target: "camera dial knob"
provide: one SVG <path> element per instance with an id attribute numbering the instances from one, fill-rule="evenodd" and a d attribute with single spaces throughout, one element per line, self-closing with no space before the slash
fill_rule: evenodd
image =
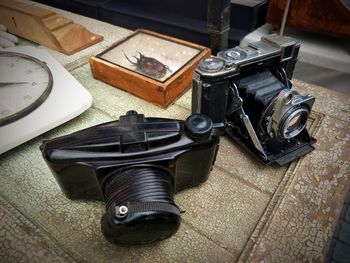
<path id="1" fill-rule="evenodd" d="M 196 139 L 203 138 L 207 138 L 211 133 L 213 126 L 213 124 L 210 118 L 203 114 L 194 114 L 192 115 L 186 119 L 185 125 L 187 133 L 191 138 Z"/>
<path id="2" fill-rule="evenodd" d="M 222 58 L 227 61 L 232 62 L 236 62 L 245 59 L 247 56 L 247 54 L 243 49 L 239 48 L 230 48 L 232 49 L 225 50 L 218 53 L 218 56 Z"/>
<path id="3" fill-rule="evenodd" d="M 214 73 L 220 71 L 224 66 L 224 62 L 222 59 L 215 57 L 211 57 L 201 60 L 201 62 L 199 64 L 199 69 L 203 71 L 203 72 Z"/>

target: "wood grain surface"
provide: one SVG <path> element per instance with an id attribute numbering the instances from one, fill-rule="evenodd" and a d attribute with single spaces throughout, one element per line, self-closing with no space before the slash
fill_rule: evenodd
<path id="1" fill-rule="evenodd" d="M 340 0 L 329 0 L 325 1 L 319 0 L 293 0 L 291 2 L 287 22 L 287 26 L 298 28 L 305 30 L 343 38 L 350 38 L 350 9 Z M 269 7 L 267 17 L 267 22 L 278 28 L 281 24 L 283 14 L 285 6 L 286 0 L 269 0 Z"/>
<path id="2" fill-rule="evenodd" d="M 0 24 L 4 24 L 7 28 L 9 32 L 16 35 L 69 55 L 74 53 L 103 40 L 102 36 L 93 33 L 89 31 L 84 27 L 78 24 L 73 23 L 73 21 L 65 18 L 52 11 L 25 3 L 14 1 L 5 0 L 0 2 Z"/>

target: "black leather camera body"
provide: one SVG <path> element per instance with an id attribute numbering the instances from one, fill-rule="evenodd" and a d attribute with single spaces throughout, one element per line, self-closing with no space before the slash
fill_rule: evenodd
<path id="1" fill-rule="evenodd" d="M 292 84 L 290 80 L 292 76 L 300 47 L 299 42 L 289 37 L 282 37 L 275 34 L 262 37 L 261 41 L 250 44 L 246 47 L 237 47 L 219 52 L 217 56 L 204 59 L 200 62 L 193 76 L 192 105 L 192 113 L 200 113 L 209 116 L 217 128 L 247 148 L 266 164 L 273 162 L 283 165 L 295 159 L 308 153 L 314 149 L 312 145 L 315 141 L 309 134 L 305 127 L 314 102 L 315 98 L 309 95 L 303 96 L 292 90 Z"/>
<path id="2" fill-rule="evenodd" d="M 206 181 L 214 163 L 218 147 L 219 138 L 212 129 L 212 122 L 207 116 L 198 114 L 192 115 L 185 121 L 174 120 L 161 118 L 146 118 L 142 115 L 130 110 L 127 115 L 121 116 L 119 121 L 115 121 L 99 125 L 68 135 L 44 142 L 41 148 L 44 158 L 65 195 L 71 199 L 102 200 L 106 202 L 106 212 L 101 219 L 102 231 L 108 240 L 115 243 L 136 244 L 154 242 L 169 237 L 177 231 L 181 223 L 180 211 L 174 202 L 173 194 L 183 189 L 198 185 Z"/>

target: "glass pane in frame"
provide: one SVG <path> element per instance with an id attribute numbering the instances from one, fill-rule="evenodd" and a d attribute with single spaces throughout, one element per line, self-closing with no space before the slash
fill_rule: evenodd
<path id="1" fill-rule="evenodd" d="M 164 82 L 170 78 L 190 61 L 198 55 L 203 50 L 180 43 L 163 38 L 159 36 L 140 31 L 135 34 L 110 48 L 98 55 L 98 57 L 109 62 L 127 69 L 131 71 L 136 72 L 142 75 L 160 82 Z"/>

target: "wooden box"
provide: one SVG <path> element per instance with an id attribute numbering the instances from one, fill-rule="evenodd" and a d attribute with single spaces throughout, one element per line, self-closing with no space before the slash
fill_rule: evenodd
<path id="1" fill-rule="evenodd" d="M 192 81 L 192 75 L 195 68 L 200 60 L 205 57 L 210 56 L 210 49 L 185 41 L 156 33 L 147 30 L 139 29 L 129 36 L 114 44 L 106 50 L 99 54 L 90 58 L 90 64 L 94 77 L 115 87 L 122 89 L 157 105 L 165 108 L 171 104 L 189 88 Z"/>

